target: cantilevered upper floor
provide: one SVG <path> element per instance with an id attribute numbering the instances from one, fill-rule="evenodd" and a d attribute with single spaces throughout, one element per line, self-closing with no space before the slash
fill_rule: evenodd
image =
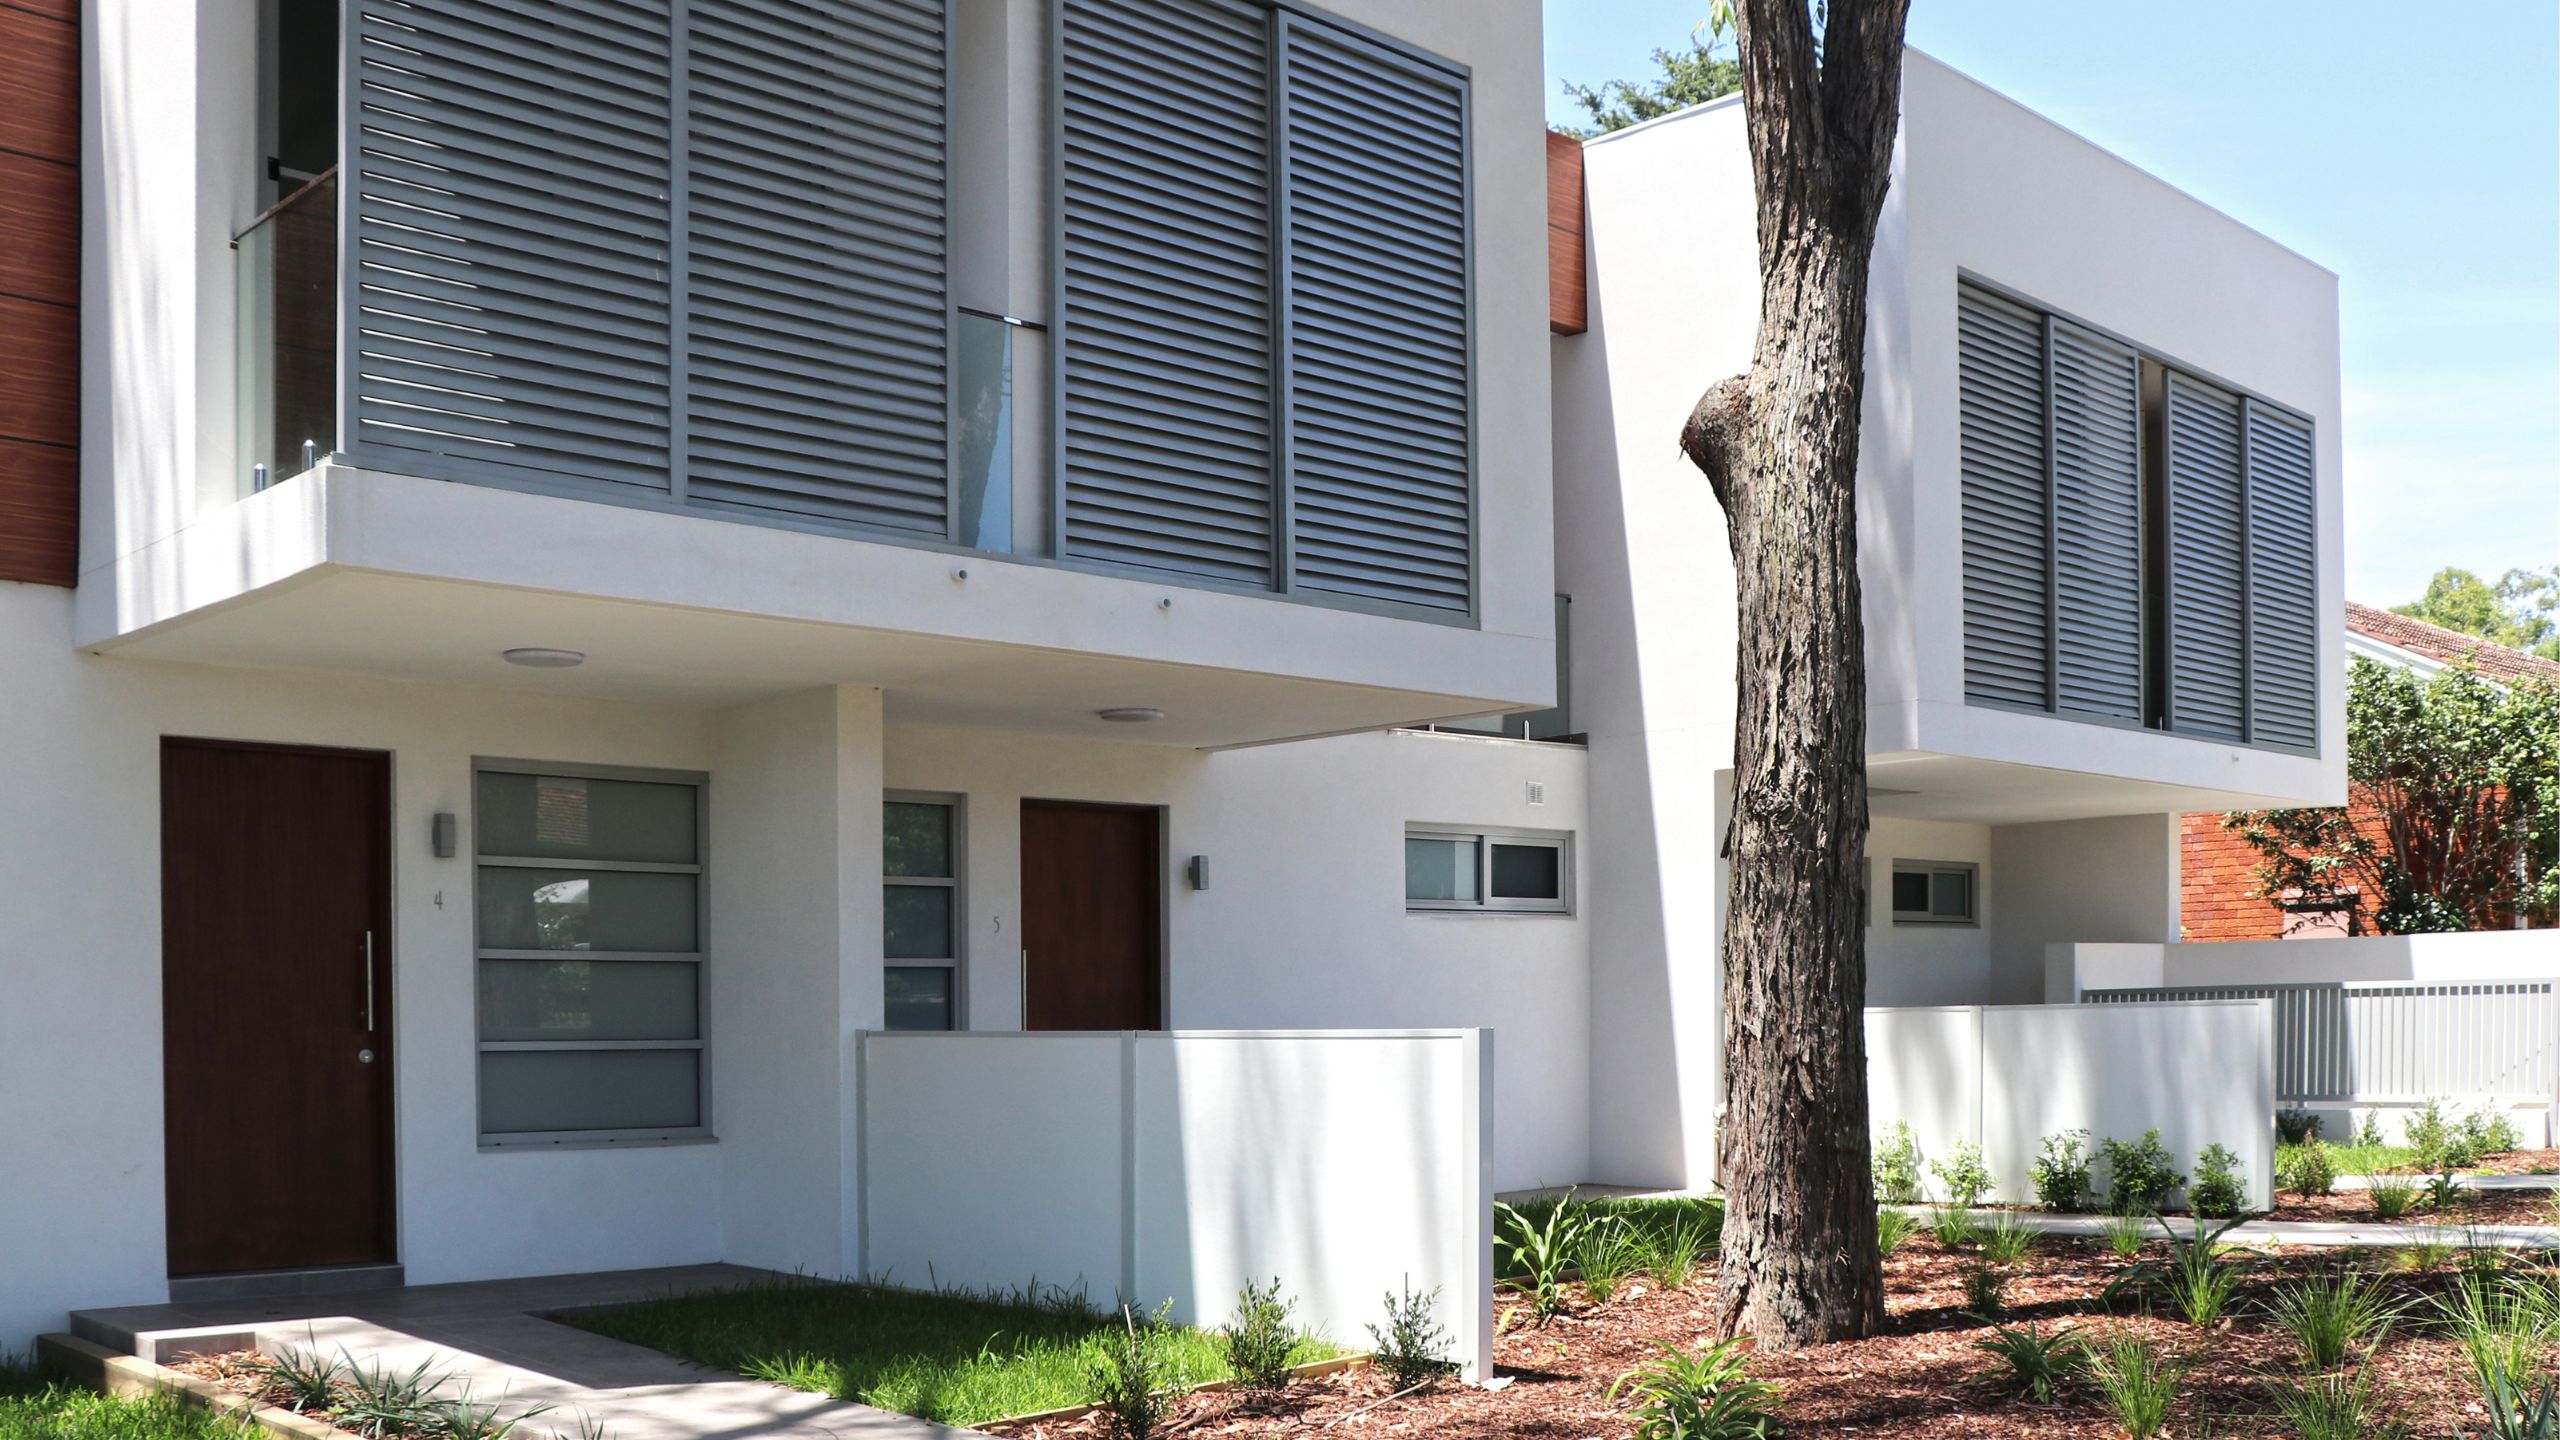
<path id="1" fill-rule="evenodd" d="M 857 680 L 889 685 L 925 718 L 1080 728 L 1106 706 L 1162 708 L 1165 739 L 1230 744 L 1549 703 L 1554 685 L 1538 7 L 1535 1 L 1039 0 L 291 0 L 207 8 L 93 0 L 84 203 L 84 507 L 79 644 L 134 655 L 505 683 L 496 652 L 528 643 L 588 651 L 582 684 L 658 695 Z"/>
<path id="2" fill-rule="evenodd" d="M 2343 789 L 2337 278 L 2310 261 L 1945 66 L 1913 53 L 1906 63 L 1901 130 L 1871 276 L 1858 506 L 1877 813 L 1999 822 L 2339 799 Z M 1742 110 L 1734 98 L 1588 143 L 1589 331 L 1555 343 L 1561 588 L 1574 596 L 1577 721 L 1587 727 L 1731 731 L 1732 585 L 1716 503 L 1674 445 L 1683 418 L 1706 385 L 1747 365 L 1758 310 L 1754 222 Z M 1614 719 L 1597 670 L 1624 676 Z"/>

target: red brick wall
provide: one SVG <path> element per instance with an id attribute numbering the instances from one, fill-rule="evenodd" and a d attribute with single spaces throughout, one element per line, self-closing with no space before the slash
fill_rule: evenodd
<path id="1" fill-rule="evenodd" d="M 2181 914 L 2183 939 L 2192 942 L 2283 939 L 2288 919 L 2299 920 L 2268 899 L 2256 898 L 2258 853 L 2238 832 L 2222 829 L 2223 812 L 2205 812 L 2182 816 L 2181 871 Z M 2369 802 L 2356 798 L 2348 808 L 2358 830 L 2380 842 L 2379 815 Z"/>

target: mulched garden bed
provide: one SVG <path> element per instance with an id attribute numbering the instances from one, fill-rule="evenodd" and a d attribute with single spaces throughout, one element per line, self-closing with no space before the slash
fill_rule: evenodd
<path id="1" fill-rule="evenodd" d="M 2560 1149 L 2536 1149 L 2506 1152 L 2485 1158 L 2470 1169 L 2478 1173 L 2498 1175 L 2560 1175 Z"/>
<path id="2" fill-rule="evenodd" d="M 1497 1308 L 1507 1319 L 1495 1349 L 1502 1389 L 1480 1390 L 1446 1382 L 1419 1395 L 1387 1400 L 1393 1384 L 1376 1369 L 1361 1369 L 1299 1385 L 1277 1403 L 1259 1404 L 1233 1394 L 1191 1396 L 1161 1434 L 1236 1437 L 1240 1440 L 1325 1433 L 1523 1440 L 1612 1440 L 1633 1430 L 1625 1407 L 1606 1398 L 1611 1384 L 1666 1343 L 1694 1351 L 1709 1340 L 1712 1267 L 1684 1291 L 1635 1280 L 1602 1305 L 1575 1298 L 1571 1311 L 1544 1326 L 1525 1324 L 1517 1293 L 1502 1291 Z M 2042 1407 L 2010 1396 L 1987 1381 L 1995 1362 L 1972 1346 L 1994 1328 L 1964 1313 L 1957 1256 L 1923 1235 L 1887 1260 L 1888 1329 L 1882 1337 L 1757 1358 L 1754 1373 L 1780 1384 L 1787 1436 L 1869 1440 L 2059 1437 L 2105 1440 L 2120 1434 L 2096 1395 L 2082 1390 Z M 2254 1272 L 2234 1320 L 2205 1332 L 2172 1319 L 2106 1315 L 2095 1297 L 2128 1264 L 2092 1243 L 2052 1240 L 2016 1264 L 2003 1322 L 2086 1327 L 2094 1337 L 2122 1324 L 2146 1327 L 2191 1365 L 2171 1434 L 2270 1437 L 2290 1434 L 2268 1412 L 2267 1379 L 2295 1372 L 2291 1340 L 2258 1317 L 2260 1297 L 2282 1280 L 2351 1262 L 2355 1252 L 2287 1250 L 2270 1257 Z M 2403 1326 L 2388 1339 L 2371 1370 L 2392 1407 L 2423 1436 L 2476 1430 L 2483 1419 L 2455 1343 Z M 1090 1418 L 987 1428 L 1023 1440 L 1089 1440 L 1104 1431 Z M 2441 1291 L 2453 1276 L 2439 1272 L 2400 1275 L 2395 1282 L 2420 1295 Z M 2380 1269 L 2384 1258 L 2365 1251 L 2362 1262 Z"/>
<path id="3" fill-rule="evenodd" d="M 2326 1195 L 2307 1198 L 2293 1193 L 2279 1193 L 2275 1210 L 2263 1217 L 2270 1220 L 2378 1224 L 2456 1229 L 2469 1226 L 2560 1225 L 2554 1205 L 2560 1202 L 2560 1190 L 2463 1190 L 2454 1205 L 2439 1213 L 2422 1202 L 2393 1222 L 2383 1222 L 2377 1214 L 2370 1194 L 2361 1190 L 2339 1190 Z"/>

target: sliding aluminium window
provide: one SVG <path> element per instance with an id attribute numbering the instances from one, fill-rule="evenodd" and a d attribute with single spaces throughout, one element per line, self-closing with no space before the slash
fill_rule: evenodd
<path id="1" fill-rule="evenodd" d="M 484 759 L 475 763 L 474 809 L 479 1131 L 484 1147 L 659 1141 L 709 1136 L 707 1046 L 702 972 L 705 959 L 705 777 L 692 774 Z"/>
<path id="2" fill-rule="evenodd" d="M 891 792 L 884 800 L 884 1029 L 944 1031 L 961 1028 L 962 991 L 961 812 L 958 797 Z"/>
<path id="3" fill-rule="evenodd" d="M 1973 863 L 1899 860 L 1893 863 L 1891 877 L 1891 908 L 1894 925 L 1977 925 L 1979 921 L 1979 867 Z"/>
<path id="4" fill-rule="evenodd" d="M 1463 830 L 1416 826 L 1407 828 L 1405 842 L 1406 906 L 1411 911 L 1570 913 L 1572 875 L 1570 837 L 1551 833 Z"/>

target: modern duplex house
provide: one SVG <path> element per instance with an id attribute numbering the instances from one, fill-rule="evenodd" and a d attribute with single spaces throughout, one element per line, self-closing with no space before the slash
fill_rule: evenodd
<path id="1" fill-rule="evenodd" d="M 42 19 L 76 77 L 78 194 L 76 419 L 0 480 L 40 556 L 3 584 L 0 1087 L 23 1098 L 0 1122 L 0 1345 L 89 1307 L 222 1292 L 282 1271 L 410 1283 L 723 1260 L 840 1274 L 858 1264 L 858 1031 L 1470 1026 L 1494 1032 L 1494 1184 L 1712 1180 L 1719 777 L 1730 764 L 1731 587 L 1714 503 L 1670 443 L 1700 388 L 1743 363 L 1756 304 L 1739 108 L 1711 105 L 1586 147 L 1586 334 L 1551 335 L 1544 84 L 1533 0 L 284 0 L 227 8 L 91 0 Z M 1877 804 L 1874 974 L 1880 1002 L 2038 1000 L 2049 941 L 2175 938 L 2175 813 L 2338 798 L 2336 336 L 2330 275 L 1916 55 L 1874 299 L 1864 509 Z"/>
<path id="2" fill-rule="evenodd" d="M 2044 947 L 2062 941 L 2177 939 L 2179 815 L 2195 809 L 2336 802 L 2344 790 L 2336 278 L 2319 266 L 1917 52 L 1905 64 L 1902 124 L 1871 276 L 1859 509 L 1870 711 L 1872 1005 L 2017 1004 L 2048 1000 Z M 1590 141 L 1584 148 L 1588 330 L 1555 340 L 1558 588 L 1572 597 L 1571 713 L 1590 750 L 1593 1172 L 1632 1183 L 1696 1184 L 1713 1173 L 1719 846 L 1732 757 L 1733 591 L 1720 511 L 1674 441 L 1704 386 L 1747 365 L 1757 314 L 1754 217 L 1738 96 Z"/>

